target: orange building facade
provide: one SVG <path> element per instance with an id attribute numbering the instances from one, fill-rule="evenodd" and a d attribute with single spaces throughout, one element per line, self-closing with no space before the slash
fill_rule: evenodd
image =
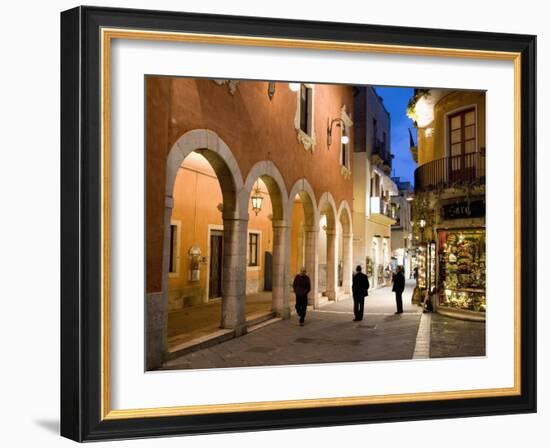
<path id="1" fill-rule="evenodd" d="M 289 299 L 292 279 L 301 266 L 305 266 L 312 281 L 311 305 L 317 306 L 325 300 L 336 300 L 349 292 L 351 287 L 353 181 L 351 177 L 353 157 L 353 88 L 349 86 L 297 84 L 160 77 L 151 76 L 146 79 L 147 105 L 146 242 L 147 368 L 158 367 L 166 357 L 168 312 L 217 299 L 221 299 L 220 327 L 242 334 L 248 331 L 244 309 L 247 295 L 267 289 L 272 293 L 272 312 L 284 319 L 290 315 Z M 252 209 L 251 195 L 262 196 L 262 206 L 257 215 Z"/>

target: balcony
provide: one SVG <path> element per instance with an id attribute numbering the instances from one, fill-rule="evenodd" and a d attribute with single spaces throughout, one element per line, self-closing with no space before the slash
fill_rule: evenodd
<path id="1" fill-rule="evenodd" d="M 450 188 L 467 183 L 477 183 L 481 185 L 485 183 L 485 154 L 482 152 L 471 153 L 438 159 L 419 166 L 415 172 L 415 192 L 421 192 L 435 189 L 446 188 Z"/>
<path id="2" fill-rule="evenodd" d="M 376 138 L 373 138 L 372 149 L 371 156 L 372 154 L 372 163 L 380 167 L 389 174 L 390 171 L 391 173 L 392 157 L 391 153 L 387 147 L 386 143 Z"/>
<path id="3" fill-rule="evenodd" d="M 370 197 L 370 220 L 385 225 L 392 225 L 396 223 L 397 217 L 397 213 L 395 208 L 391 206 L 390 202 L 385 200 L 383 197 L 375 196 L 377 197 Z"/>

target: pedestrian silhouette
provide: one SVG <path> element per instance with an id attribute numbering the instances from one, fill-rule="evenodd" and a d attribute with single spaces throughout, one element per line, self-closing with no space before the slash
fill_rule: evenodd
<path id="1" fill-rule="evenodd" d="M 352 282 L 352 289 L 354 305 L 354 313 L 355 317 L 352 321 L 360 321 L 363 319 L 364 309 L 364 305 L 365 297 L 368 296 L 369 283 L 368 278 L 364 273 L 363 275 L 361 266 L 356 266 L 356 272 L 353 277 Z"/>
<path id="2" fill-rule="evenodd" d="M 307 274 L 305 267 L 302 268 L 299 274 L 295 276 L 293 283 L 293 288 L 296 295 L 296 301 L 295 308 L 298 315 L 299 319 L 300 326 L 304 326 L 305 319 L 308 301 L 308 294 L 311 289 L 311 285 L 310 280 Z"/>
<path id="3" fill-rule="evenodd" d="M 403 313 L 402 293 L 403 293 L 405 285 L 405 279 L 403 274 L 403 270 L 401 266 L 397 266 L 397 271 L 392 280 L 393 284 L 392 291 L 395 292 L 397 310 L 395 314 L 399 314 Z"/>

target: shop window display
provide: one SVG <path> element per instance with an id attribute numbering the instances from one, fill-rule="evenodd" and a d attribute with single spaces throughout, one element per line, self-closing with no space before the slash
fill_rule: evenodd
<path id="1" fill-rule="evenodd" d="M 439 279 L 440 305 L 466 310 L 477 311 L 486 311 L 485 289 L 486 285 L 486 267 L 485 234 L 484 229 L 474 230 L 439 231 L 440 256 L 439 265 Z"/>

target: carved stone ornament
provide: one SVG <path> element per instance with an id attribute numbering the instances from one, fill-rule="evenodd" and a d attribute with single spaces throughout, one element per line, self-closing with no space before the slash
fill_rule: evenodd
<path id="1" fill-rule="evenodd" d="M 298 142 L 302 144 L 306 150 L 311 151 L 313 152 L 315 147 L 315 141 L 314 137 L 311 136 L 304 132 L 300 129 L 297 129 L 297 138 Z"/>
<path id="2" fill-rule="evenodd" d="M 227 85 L 229 93 L 233 96 L 236 92 L 239 82 L 238 80 L 231 80 L 215 79 L 213 80 L 216 84 L 221 85 Z"/>
<path id="3" fill-rule="evenodd" d="M 348 168 L 342 165 L 341 166 L 341 175 L 345 178 L 343 179 L 349 180 L 351 177 L 351 170 Z"/>

